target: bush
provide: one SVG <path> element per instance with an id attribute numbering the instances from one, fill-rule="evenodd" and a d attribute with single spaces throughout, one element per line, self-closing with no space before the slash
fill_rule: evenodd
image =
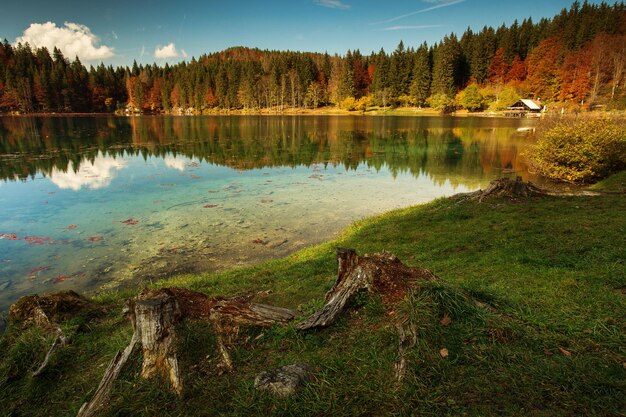
<path id="1" fill-rule="evenodd" d="M 350 96 L 349 96 L 342 100 L 340 107 L 345 110 L 352 111 L 356 109 L 356 106 L 357 102 L 355 98 Z"/>
<path id="2" fill-rule="evenodd" d="M 571 121 L 559 121 L 551 127 L 539 129 L 537 142 L 530 148 L 529 157 L 532 167 L 540 174 L 550 178 L 568 182 L 590 182 L 604 178 L 618 171 L 626 168 L 626 129 L 624 121 L 604 119 L 592 120 L 579 119 Z"/>
<path id="3" fill-rule="evenodd" d="M 475 84 L 471 84 L 464 90 L 458 94 L 458 103 L 464 108 L 471 112 L 481 110 L 483 106 L 483 97 L 480 91 L 478 86 Z"/>
<path id="4" fill-rule="evenodd" d="M 429 97 L 427 101 L 431 108 L 445 114 L 446 113 L 450 113 L 455 110 L 454 103 L 453 99 L 445 94 L 436 94 Z"/>
<path id="5" fill-rule="evenodd" d="M 500 111 L 504 110 L 509 106 L 510 106 L 520 99 L 521 97 L 513 87 L 507 87 L 500 91 L 497 95 L 497 99 L 490 104 L 490 109 L 494 111 Z"/>

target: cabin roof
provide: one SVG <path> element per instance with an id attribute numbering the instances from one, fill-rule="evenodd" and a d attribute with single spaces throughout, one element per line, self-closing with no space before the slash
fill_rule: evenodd
<path id="1" fill-rule="evenodd" d="M 519 109 L 523 107 L 524 107 L 530 110 L 540 111 L 543 107 L 543 105 L 537 101 L 529 99 L 521 99 L 516 102 L 508 107 L 508 109 Z"/>
<path id="2" fill-rule="evenodd" d="M 524 103 L 526 106 L 532 110 L 541 110 L 543 106 L 539 103 L 533 100 L 527 99 L 521 99 L 520 101 Z"/>

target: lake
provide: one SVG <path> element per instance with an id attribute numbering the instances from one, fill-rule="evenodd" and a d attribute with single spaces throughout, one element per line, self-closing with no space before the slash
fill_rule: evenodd
<path id="1" fill-rule="evenodd" d="M 208 271 L 247 265 L 282 256 L 334 237 L 352 221 L 378 213 L 484 187 L 494 178 L 519 175 L 529 180 L 522 152 L 531 140 L 534 120 L 467 117 L 380 117 L 312 116 L 118 117 L 108 116 L 74 117 L 0 117 L 0 311 L 22 295 L 69 289 L 93 292 L 185 272 Z"/>

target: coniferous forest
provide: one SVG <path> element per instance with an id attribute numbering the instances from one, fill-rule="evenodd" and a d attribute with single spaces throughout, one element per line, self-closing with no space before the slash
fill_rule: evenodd
<path id="1" fill-rule="evenodd" d="M 6 41 L 0 44 L 0 112 L 32 113 L 69 112 L 111 112 L 195 114 L 234 109 L 251 110 L 269 109 L 277 111 L 298 108 L 313 109 L 331 104 L 349 110 L 364 110 L 370 107 L 429 106 L 441 111 L 464 108 L 470 111 L 503 109 L 519 98 L 533 98 L 575 109 L 626 109 L 626 6 L 622 3 L 595 5 L 576 2 L 555 17 L 534 22 L 529 18 L 496 28 L 484 27 L 478 32 L 469 28 L 460 36 L 451 33 L 434 45 L 408 45 L 402 42 L 391 52 L 381 50 L 365 56 L 358 50 L 349 50 L 344 56 L 315 53 L 264 50 L 236 47 L 173 65 L 139 65 L 135 62 L 130 68 L 100 65 L 87 67 L 77 58 L 64 57 L 59 50 L 34 49 L 27 44 L 13 46 Z"/>

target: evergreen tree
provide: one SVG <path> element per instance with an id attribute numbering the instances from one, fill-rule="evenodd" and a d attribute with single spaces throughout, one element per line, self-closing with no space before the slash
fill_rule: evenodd
<path id="1" fill-rule="evenodd" d="M 353 66 L 353 57 L 352 53 L 349 49 L 345 58 L 342 63 L 341 75 L 338 92 L 338 99 L 340 104 L 344 99 L 350 97 L 355 97 L 356 93 L 355 86 Z"/>
<path id="2" fill-rule="evenodd" d="M 435 94 L 444 94 L 450 97 L 454 97 L 456 93 L 458 85 L 457 76 L 458 67 L 460 62 L 460 47 L 456 37 L 453 33 L 451 36 L 445 36 L 443 40 L 439 45 L 434 52 L 433 62 L 432 91 Z"/>
<path id="3" fill-rule="evenodd" d="M 414 101 L 417 106 L 424 106 L 428 97 L 430 96 L 431 74 L 431 61 L 430 52 L 426 43 L 424 43 L 417 50 L 412 73 L 413 73 L 412 84 L 411 82 L 410 93 Z"/>

